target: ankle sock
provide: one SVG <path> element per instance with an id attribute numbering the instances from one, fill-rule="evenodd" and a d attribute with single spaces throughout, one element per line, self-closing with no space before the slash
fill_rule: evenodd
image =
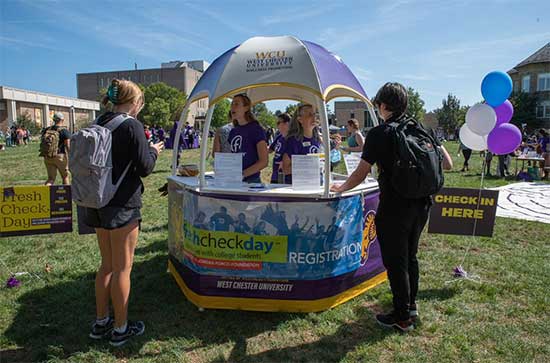
<path id="1" fill-rule="evenodd" d="M 127 326 L 127 322 L 125 322 L 122 326 L 118 327 L 116 327 L 115 326 L 114 331 L 120 334 L 126 332 Z"/>
<path id="2" fill-rule="evenodd" d="M 96 318 L 96 324 L 101 326 L 105 326 L 109 321 L 110 318 L 107 316 L 108 317 L 100 318 Z"/>

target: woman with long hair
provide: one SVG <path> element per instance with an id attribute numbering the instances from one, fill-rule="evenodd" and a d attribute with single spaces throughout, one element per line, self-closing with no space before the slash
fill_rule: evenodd
<path id="1" fill-rule="evenodd" d="M 229 142 L 232 153 L 243 153 L 243 181 L 250 183 L 261 183 L 260 174 L 261 170 L 268 166 L 268 151 L 265 132 L 253 115 L 251 109 L 252 105 L 250 100 L 246 94 L 240 94 L 233 97 L 228 117 L 233 123 L 234 127 L 229 134 Z"/>
<path id="2" fill-rule="evenodd" d="M 105 107 L 110 106 L 111 110 L 98 117 L 97 124 L 103 126 L 120 115 L 129 116 L 112 133 L 112 142 L 113 184 L 117 183 L 120 177 L 124 178 L 112 200 L 104 207 L 98 209 L 86 208 L 85 223 L 95 228 L 101 256 L 101 264 L 97 272 L 95 283 L 96 307 L 96 318 L 89 336 L 94 339 L 109 338 L 111 345 L 118 346 L 123 345 L 131 337 L 143 334 L 146 325 L 141 321 L 128 321 L 127 316 L 130 291 L 130 280 L 135 248 L 137 244 L 141 219 L 140 209 L 142 205 L 141 196 L 144 189 L 141 179 L 152 173 L 158 156 L 163 149 L 163 143 L 149 144 L 146 138 L 143 124 L 136 119 L 144 104 L 144 95 L 134 82 L 114 79 L 111 84 L 102 102 Z M 113 302 L 114 320 L 109 313 L 109 301 Z"/>
<path id="3" fill-rule="evenodd" d="M 360 152 L 363 150 L 364 142 L 364 137 L 359 130 L 359 122 L 355 119 L 349 119 L 346 126 L 348 135 L 347 141 L 348 143 L 348 147 L 343 147 L 341 151 L 350 152 Z"/>
<path id="4" fill-rule="evenodd" d="M 309 104 L 303 104 L 298 107 L 290 124 L 289 130 L 283 147 L 282 156 L 282 168 L 285 175 L 285 183 L 292 184 L 292 155 L 304 155 L 317 153 L 321 150 L 322 140 L 317 126 L 316 115 L 313 106 Z"/>

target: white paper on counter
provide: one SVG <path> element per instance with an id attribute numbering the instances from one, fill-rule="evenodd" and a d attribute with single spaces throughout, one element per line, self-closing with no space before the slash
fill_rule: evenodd
<path id="1" fill-rule="evenodd" d="M 292 155 L 292 185 L 293 189 L 302 190 L 319 189 L 321 185 L 320 182 L 320 159 L 319 155 Z"/>
<path id="2" fill-rule="evenodd" d="M 359 156 L 354 153 L 350 154 L 344 154 L 344 160 L 347 172 L 347 175 L 350 176 L 357 168 L 359 164 L 361 159 L 360 156 Z"/>
<path id="3" fill-rule="evenodd" d="M 223 185 L 232 184 L 238 185 L 242 184 L 242 180 L 243 178 L 242 173 L 243 153 L 215 153 L 214 165 L 215 173 L 215 184 L 225 184 Z"/>

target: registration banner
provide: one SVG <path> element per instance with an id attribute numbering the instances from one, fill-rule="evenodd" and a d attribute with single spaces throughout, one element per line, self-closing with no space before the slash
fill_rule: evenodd
<path id="1" fill-rule="evenodd" d="M 287 203 L 281 200 L 265 201 L 244 201 L 232 199 L 221 199 L 186 192 L 183 199 L 183 240 L 179 251 L 185 265 L 197 272 L 246 277 L 296 278 L 307 279 L 335 276 L 358 268 L 361 262 L 362 232 L 362 204 L 360 195 L 341 199 L 319 202 L 297 202 Z"/>
<path id="2" fill-rule="evenodd" d="M 433 197 L 434 204 L 431 208 L 429 222 L 428 233 L 432 233 L 492 237 L 497 207 L 498 195 L 498 191 L 461 188 L 443 188 L 440 192 Z"/>
<path id="3" fill-rule="evenodd" d="M 0 237 L 53 233 L 57 233 L 72 232 L 72 203 L 70 186 L 63 185 L 61 186 L 18 186 L 1 188 L 0 209 Z"/>
<path id="4" fill-rule="evenodd" d="M 293 199 L 268 197 L 239 200 L 239 196 L 209 196 L 178 188 L 175 184 L 169 183 L 169 243 L 170 255 L 169 268 L 187 297 L 198 306 L 213 308 L 241 308 L 264 311 L 317 311 L 327 309 L 355 296 L 384 281 L 386 277 L 374 224 L 379 193 L 374 193 L 330 200 Z"/>

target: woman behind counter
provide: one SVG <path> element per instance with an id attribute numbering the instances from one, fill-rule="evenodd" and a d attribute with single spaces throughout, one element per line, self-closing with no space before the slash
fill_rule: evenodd
<path id="1" fill-rule="evenodd" d="M 243 153 L 243 181 L 250 183 L 260 183 L 260 171 L 268 166 L 268 150 L 266 140 L 266 133 L 254 117 L 251 111 L 251 101 L 244 93 L 234 96 L 229 113 L 229 119 L 233 122 L 234 128 L 230 131 L 229 138 L 232 153 Z"/>
<path id="2" fill-rule="evenodd" d="M 289 131 L 283 147 L 282 153 L 283 157 L 282 159 L 283 171 L 285 175 L 285 184 L 292 184 L 292 155 L 301 155 L 314 154 L 319 152 L 321 147 L 322 141 L 316 122 L 313 106 L 305 104 L 298 107 L 292 121 L 291 120 Z"/>
<path id="3" fill-rule="evenodd" d="M 341 151 L 350 152 L 362 152 L 364 144 L 364 137 L 359 130 L 359 122 L 355 119 L 350 119 L 347 123 L 347 127 L 348 137 L 347 139 L 348 143 L 348 147 L 343 147 Z"/>
<path id="4" fill-rule="evenodd" d="M 284 184 L 284 176 L 282 170 L 282 151 L 285 139 L 288 133 L 290 120 L 290 116 L 286 113 L 281 113 L 283 114 L 278 115 L 277 122 L 278 133 L 274 141 L 269 147 L 269 153 L 274 152 L 272 173 L 271 182 L 273 184 Z"/>

